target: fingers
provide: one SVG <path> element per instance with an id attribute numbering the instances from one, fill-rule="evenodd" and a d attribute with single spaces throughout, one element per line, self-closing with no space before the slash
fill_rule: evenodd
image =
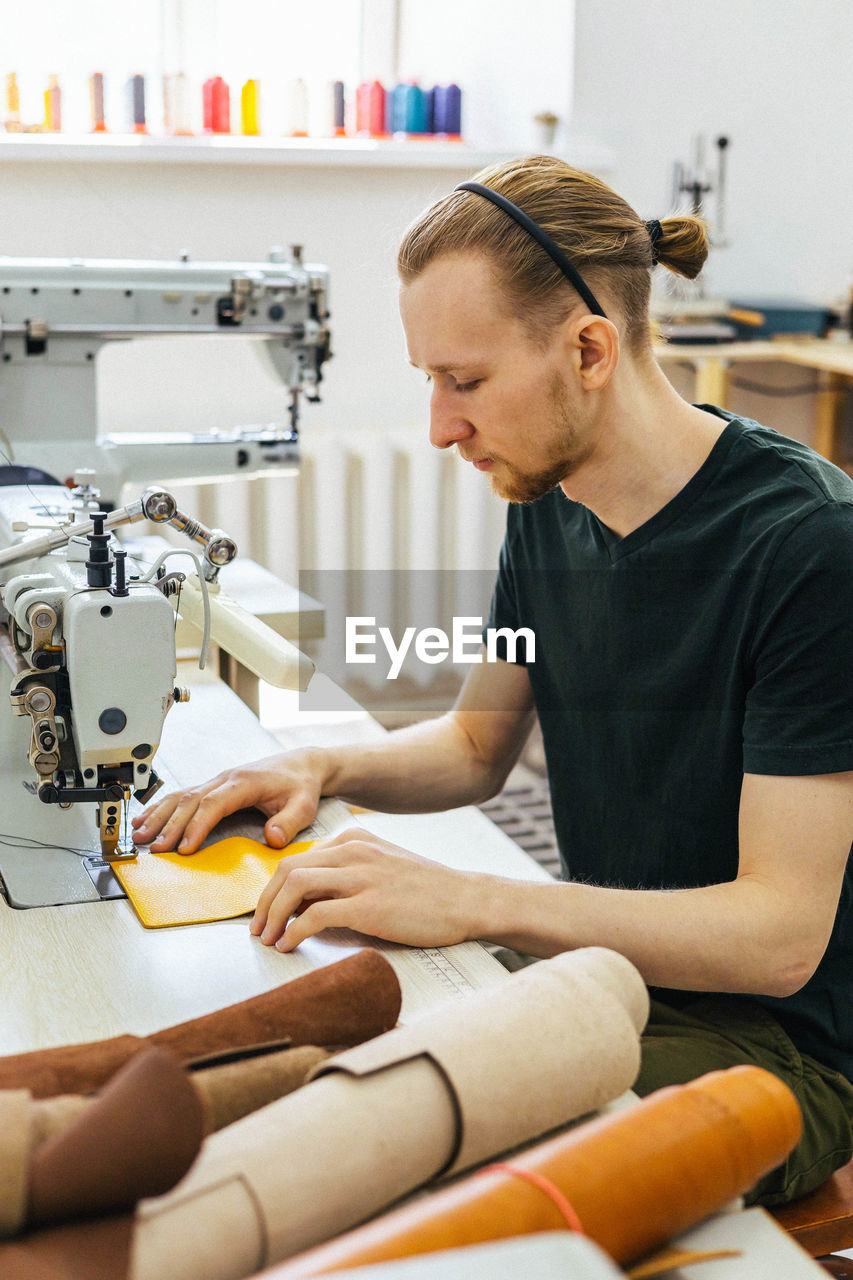
<path id="1" fill-rule="evenodd" d="M 288 871 L 287 860 L 282 859 L 272 877 L 261 894 L 250 924 L 250 931 L 253 935 L 260 936 L 264 931 L 271 905 L 287 879 Z M 295 855 L 301 858 L 305 855 Z"/>
<path id="2" fill-rule="evenodd" d="M 313 799 L 302 795 L 295 795 L 290 797 L 284 807 L 268 819 L 264 829 L 265 841 L 273 848 L 282 848 L 294 840 L 298 833 L 310 825 L 316 815 L 317 805 Z"/>
<path id="3" fill-rule="evenodd" d="M 153 852 L 161 852 L 177 848 L 182 854 L 195 851 L 217 823 L 225 816 L 254 802 L 248 787 L 230 775 L 220 775 L 208 784 L 169 796 L 135 820 L 134 840 L 138 843 L 149 843 Z"/>
<path id="4" fill-rule="evenodd" d="M 310 851 L 301 854 L 287 855 L 278 865 L 273 875 L 261 894 L 250 924 L 250 932 L 257 936 L 262 934 L 266 926 L 270 908 L 290 877 L 298 870 L 308 867 L 328 866 L 330 859 L 326 849 L 329 841 L 317 841 Z M 301 899 L 297 896 L 293 911 Z"/>
<path id="5" fill-rule="evenodd" d="M 287 916 L 295 911 L 303 899 L 321 896 L 340 896 L 345 890 L 352 891 L 355 886 L 355 877 L 352 871 L 347 878 L 342 873 L 345 865 L 369 852 L 364 841 L 365 831 L 358 828 L 344 831 L 335 836 L 316 841 L 310 850 L 303 853 L 288 855 L 282 859 L 273 875 L 261 894 L 250 924 L 250 932 L 257 937 L 265 934 L 273 903 L 277 903 L 274 919 L 270 921 L 271 932 L 280 926 L 276 936 L 280 935 L 287 923 Z M 334 868 L 336 880 L 307 876 L 302 873 Z M 284 893 L 286 884 L 290 888 L 279 902 L 279 895 Z M 315 887 L 319 887 L 319 893 L 311 892 Z"/>
<path id="6" fill-rule="evenodd" d="M 273 848 L 283 848 L 300 831 L 310 824 L 316 815 L 320 792 L 320 783 L 301 759 L 295 754 L 290 757 L 270 757 L 220 774 L 205 784 L 168 795 L 133 820 L 135 842 L 148 843 L 155 853 L 177 848 L 180 853 L 190 853 L 196 850 L 222 818 L 242 808 L 258 806 L 268 818 L 265 829 L 266 842 Z"/>
<path id="7" fill-rule="evenodd" d="M 288 945 L 277 948 L 289 950 L 298 943 L 291 942 L 288 921 L 299 912 L 298 917 L 310 916 L 307 927 L 304 922 L 298 931 L 303 938 L 327 925 L 319 924 L 315 930 L 310 927 L 319 914 L 311 911 L 318 901 L 335 902 L 340 907 L 358 891 L 354 878 L 347 868 L 335 867 L 312 867 L 300 866 L 288 871 L 285 879 L 281 883 L 278 870 L 266 892 L 278 886 L 263 909 L 260 903 L 250 926 L 250 931 L 266 945 L 278 945 L 287 932 Z"/>
<path id="8" fill-rule="evenodd" d="M 148 836 L 159 831 L 171 815 L 181 798 L 181 793 L 170 793 L 144 811 L 143 813 L 132 818 L 132 825 L 134 829 L 134 840 L 139 836 L 139 843 L 145 843 Z"/>
<path id="9" fill-rule="evenodd" d="M 307 939 L 329 928 L 356 928 L 352 899 L 331 899 L 315 901 L 304 910 L 292 918 L 285 931 L 275 944 L 277 950 L 283 953 L 290 952 Z"/>
<path id="10" fill-rule="evenodd" d="M 344 927 L 387 940 L 415 946 L 446 946 L 472 935 L 469 922 L 471 895 L 464 892 L 467 882 L 477 878 L 457 872 L 411 853 L 357 828 L 316 843 L 307 852 L 284 856 L 262 894 L 249 928 L 252 934 L 281 951 L 291 951 L 309 936 L 329 927 Z"/>

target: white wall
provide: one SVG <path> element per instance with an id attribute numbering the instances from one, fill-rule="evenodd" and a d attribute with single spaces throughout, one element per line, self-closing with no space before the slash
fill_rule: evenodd
<path id="1" fill-rule="evenodd" d="M 425 205 L 461 180 L 464 170 L 317 168 L 281 169 L 269 166 L 108 164 L 43 162 L 8 164 L 0 186 L 0 219 L 3 252 L 10 255 L 156 258 L 175 257 L 186 248 L 195 259 L 262 261 L 272 245 L 304 244 L 306 258 L 330 266 L 332 323 L 335 357 L 327 367 L 322 406 L 306 406 L 303 422 L 326 421 L 334 425 L 389 425 L 425 421 L 426 386 L 408 365 L 397 309 L 396 246 L 403 228 Z M 222 342 L 227 353 L 235 349 L 228 338 L 213 343 L 186 342 L 172 348 L 173 358 L 162 361 L 153 343 L 116 344 L 105 352 L 104 391 L 100 401 L 106 427 L 115 431 L 174 425 L 186 428 L 284 418 L 283 393 L 256 372 L 248 357 L 222 359 Z"/>
<path id="2" fill-rule="evenodd" d="M 531 146 L 526 130 L 533 111 L 575 101 L 573 129 L 614 146 L 612 181 L 646 217 L 665 213 L 671 161 L 688 156 L 694 133 L 730 134 L 729 219 L 731 247 L 714 255 L 708 273 L 720 291 L 793 294 L 825 301 L 840 296 L 853 276 L 853 164 L 853 77 L 848 63 L 853 41 L 853 6 L 846 0 L 666 0 L 529 0 L 520 18 L 518 7 L 470 0 L 463 5 L 418 0 L 414 12 L 434 16 L 433 43 L 413 19 L 402 27 L 401 71 L 445 78 L 455 66 L 464 85 L 480 85 L 481 119 L 500 120 L 515 150 Z M 397 311 L 394 254 L 403 227 L 427 204 L 465 176 L 461 168 L 400 170 L 3 162 L 0 177 L 0 250 L 9 255 L 170 257 L 187 248 L 195 258 L 257 259 L 273 244 L 304 243 L 307 256 L 330 266 L 335 358 L 329 365 L 322 406 L 306 406 L 304 430 L 321 421 L 350 429 L 426 422 L 426 387 L 407 365 Z M 283 417 L 282 395 L 246 359 L 232 363 L 204 345 L 155 360 L 155 351 L 111 350 L 102 403 L 106 426 L 114 430 L 169 425 L 196 427 Z M 576 45 L 574 69 L 567 52 L 574 16 Z"/>
<path id="3" fill-rule="evenodd" d="M 401 11 L 399 69 L 402 79 L 418 79 L 422 85 L 457 83 L 463 88 L 463 126 L 465 134 L 477 147 L 510 147 L 523 153 L 539 148 L 535 115 L 546 110 L 555 113 L 564 123 L 571 113 L 575 0 L 525 0 L 522 10 L 517 0 L 403 0 Z"/>
<path id="4" fill-rule="evenodd" d="M 667 212 L 672 161 L 689 159 L 693 134 L 729 135 L 728 230 L 731 246 L 714 253 L 707 269 L 710 286 L 724 293 L 791 296 L 831 303 L 853 284 L 853 6 L 846 0 L 664 0 L 576 0 L 575 122 L 606 135 L 616 153 L 611 182 L 647 218 Z"/>

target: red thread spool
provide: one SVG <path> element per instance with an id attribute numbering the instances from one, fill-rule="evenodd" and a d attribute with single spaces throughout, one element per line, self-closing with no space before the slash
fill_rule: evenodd
<path id="1" fill-rule="evenodd" d="M 230 91 L 228 85 L 221 76 L 214 76 L 203 83 L 203 127 L 205 132 L 225 134 L 230 132 Z"/>

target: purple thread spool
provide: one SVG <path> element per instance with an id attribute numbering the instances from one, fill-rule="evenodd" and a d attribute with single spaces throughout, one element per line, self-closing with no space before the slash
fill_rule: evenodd
<path id="1" fill-rule="evenodd" d="M 461 90 L 456 84 L 446 86 L 435 86 L 433 93 L 433 133 L 449 136 L 461 136 Z"/>

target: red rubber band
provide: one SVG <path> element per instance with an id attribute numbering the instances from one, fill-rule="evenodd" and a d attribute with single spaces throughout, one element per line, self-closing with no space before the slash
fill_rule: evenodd
<path id="1" fill-rule="evenodd" d="M 584 1235 L 584 1229 L 576 1212 L 567 1198 L 555 1183 L 543 1175 L 506 1162 L 497 1162 L 482 1168 L 481 1173 L 496 1172 L 504 1172 L 523 1179 L 544 1193 L 553 1202 L 571 1231 Z"/>

